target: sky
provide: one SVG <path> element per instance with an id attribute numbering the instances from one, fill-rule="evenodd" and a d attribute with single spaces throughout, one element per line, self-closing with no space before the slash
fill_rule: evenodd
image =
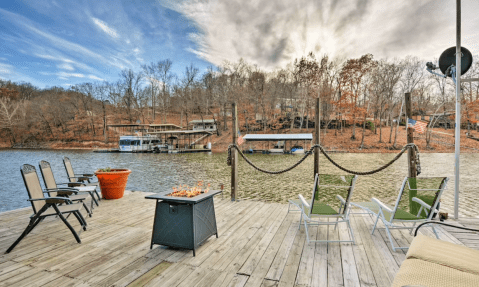
<path id="1" fill-rule="evenodd" d="M 169 59 L 173 64 L 173 72 L 181 78 L 187 65 L 193 64 L 202 74 L 210 67 L 218 67 L 226 61 L 235 62 L 242 58 L 248 63 L 253 64 L 266 71 L 283 68 L 295 59 L 312 52 L 319 56 L 325 54 L 340 58 L 359 57 L 367 53 L 373 54 L 375 58 L 404 58 L 407 54 L 431 61 L 440 56 L 441 52 L 455 44 L 455 0 L 391 0 L 210 0 L 138 0 L 134 1 L 106 0 L 2 0 L 0 4 L 0 78 L 17 82 L 28 82 L 40 88 L 59 86 L 66 88 L 83 82 L 118 81 L 121 70 L 126 69 L 140 71 L 142 65 Z M 462 0 L 462 44 L 475 55 L 479 55 L 479 0 Z"/>

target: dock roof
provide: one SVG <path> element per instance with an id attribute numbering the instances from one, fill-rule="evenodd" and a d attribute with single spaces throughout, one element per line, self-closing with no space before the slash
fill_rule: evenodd
<path id="1" fill-rule="evenodd" d="M 147 133 L 150 134 L 211 134 L 213 133 L 208 131 L 202 130 L 170 130 L 168 131 L 149 132 Z"/>
<path id="2" fill-rule="evenodd" d="M 189 122 L 189 124 L 193 124 L 206 123 L 213 123 L 217 122 L 213 119 L 205 119 L 203 120 L 193 120 Z"/>
<path id="3" fill-rule="evenodd" d="M 153 127 L 175 127 L 180 129 L 183 127 L 173 124 L 151 124 L 148 126 Z"/>
<path id="4" fill-rule="evenodd" d="M 313 136 L 310 132 L 306 134 L 248 134 L 243 137 L 244 140 L 251 141 L 273 141 L 294 140 L 313 140 Z"/>

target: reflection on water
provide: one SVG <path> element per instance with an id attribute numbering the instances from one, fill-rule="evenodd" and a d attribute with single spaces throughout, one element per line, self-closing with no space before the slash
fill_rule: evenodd
<path id="1" fill-rule="evenodd" d="M 0 159 L 4 166 L 0 170 L 0 211 L 9 210 L 28 206 L 27 195 L 19 170 L 21 164 L 28 163 L 37 166 L 41 159 L 50 161 L 57 182 L 66 182 L 66 174 L 62 161 L 63 156 L 70 157 L 76 172 L 90 172 L 103 167 L 128 168 L 133 171 L 128 181 L 127 189 L 154 192 L 168 192 L 172 186 L 180 184 L 192 184 L 199 180 L 204 180 L 211 183 L 213 188 L 217 188 L 220 184 L 225 184 L 225 191 L 230 191 L 230 168 L 226 164 L 226 153 L 216 154 L 161 154 L 95 153 L 88 151 L 55 151 L 5 150 L 0 152 Z M 313 157 L 309 156 L 301 165 L 289 172 L 278 175 L 271 175 L 258 172 L 241 159 L 239 163 L 239 188 L 238 197 L 242 199 L 251 198 L 285 203 L 289 198 L 296 198 L 298 193 L 311 197 L 313 177 Z M 407 171 L 406 154 L 385 171 L 372 175 L 359 177 L 353 198 L 354 201 L 367 201 L 373 196 L 392 204 L 396 198 L 399 186 Z M 450 181 L 443 197 L 442 211 L 452 212 L 454 193 L 454 154 L 421 154 L 422 176 L 450 176 Z M 475 206 L 477 201 L 476 167 L 479 154 L 462 154 L 461 159 L 461 190 L 460 213 L 465 216 L 478 216 Z M 340 153 L 332 154 L 332 158 L 345 167 L 359 171 L 372 170 L 386 163 L 393 158 L 396 154 L 358 154 Z M 256 154 L 247 156 L 260 167 L 270 170 L 280 170 L 295 163 L 301 157 L 292 155 L 279 155 L 275 156 Z M 320 169 L 322 173 L 343 174 L 321 155 L 320 160 Z"/>

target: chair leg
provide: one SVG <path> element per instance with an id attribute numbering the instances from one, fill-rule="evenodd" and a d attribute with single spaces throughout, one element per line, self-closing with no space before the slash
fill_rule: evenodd
<path id="1" fill-rule="evenodd" d="M 90 193 L 92 199 L 95 203 L 98 207 L 99 205 L 99 204 L 97 200 L 95 198 L 93 192 Z M 97 190 L 93 191 L 97 194 L 98 197 L 98 193 L 95 191 Z"/>
<path id="2" fill-rule="evenodd" d="M 372 230 L 371 234 L 374 234 L 375 228 L 376 230 L 377 224 L 378 222 L 380 217 L 380 213 L 378 213 L 375 223 Z"/>
<path id="3" fill-rule="evenodd" d="M 332 230 L 336 230 L 338 225 L 338 222 L 339 218 L 336 218 L 336 222 L 334 226 L 334 229 Z"/>
<path id="4" fill-rule="evenodd" d="M 308 228 L 306 220 L 303 221 L 305 227 L 306 237 L 307 235 L 307 240 L 308 244 L 310 243 L 309 232 L 308 233 Z"/>
<path id="5" fill-rule="evenodd" d="M 416 227 L 416 222 L 414 222 L 413 227 L 412 225 L 410 232 L 410 234 L 411 236 L 414 230 L 415 225 Z"/>
<path id="6" fill-rule="evenodd" d="M 88 208 L 85 202 L 82 201 L 83 206 L 87 212 L 90 218 L 91 216 L 92 218 L 92 213 Z"/>
<path id="7" fill-rule="evenodd" d="M 396 248 L 393 242 L 391 233 L 390 232 L 389 228 L 387 224 L 385 224 L 386 233 L 387 233 L 391 246 L 393 250 L 393 252 L 396 252 Z"/>
<path id="8" fill-rule="evenodd" d="M 72 233 L 78 243 L 81 243 L 81 241 L 78 235 L 71 225 L 69 223 L 65 218 L 62 213 L 61 213 L 56 205 L 53 205 L 53 207 L 56 211 L 61 220 L 65 223 Z M 76 214 L 75 215 L 76 217 Z"/>
<path id="9" fill-rule="evenodd" d="M 431 226 L 433 231 L 436 236 L 437 239 L 439 239 L 439 236 L 434 226 Z"/>
<path id="10" fill-rule="evenodd" d="M 40 215 L 46 210 L 48 209 L 50 205 L 49 204 L 45 204 L 41 209 L 35 216 L 31 218 L 29 223 L 28 225 L 24 231 L 16 241 L 7 249 L 6 253 L 10 253 L 23 238 L 27 235 L 35 228 L 37 224 L 43 220 L 43 219 Z"/>
<path id="11" fill-rule="evenodd" d="M 82 216 L 81 212 L 77 211 L 78 212 L 73 212 L 74 215 L 82 226 L 83 230 L 86 231 L 87 223 L 83 216 Z"/>
<path id="12" fill-rule="evenodd" d="M 347 222 L 349 229 L 352 240 L 354 245 L 356 244 L 355 241 L 354 235 L 350 222 L 349 218 L 347 221 Z"/>
<path id="13" fill-rule="evenodd" d="M 300 230 L 303 219 L 303 215 L 302 217 L 303 213 L 302 211 L 300 215 L 300 220 L 298 228 L 298 230 Z"/>

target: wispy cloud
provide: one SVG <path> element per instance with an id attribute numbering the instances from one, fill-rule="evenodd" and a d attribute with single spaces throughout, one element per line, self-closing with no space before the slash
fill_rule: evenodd
<path id="1" fill-rule="evenodd" d="M 67 63 L 62 63 L 64 64 L 57 65 L 57 68 L 69 71 L 74 71 L 75 69 L 72 65 Z"/>
<path id="2" fill-rule="evenodd" d="M 100 81 L 104 81 L 105 80 L 101 78 L 94 75 L 89 75 L 88 78 L 94 80 Z"/>
<path id="3" fill-rule="evenodd" d="M 70 73 L 64 72 L 60 72 L 55 74 L 58 76 L 64 78 L 72 78 L 70 77 L 79 78 L 85 78 L 85 75 L 80 73 Z"/>
<path id="4" fill-rule="evenodd" d="M 94 24 L 98 27 L 104 32 L 110 36 L 116 39 L 120 38 L 119 37 L 119 35 L 116 30 L 110 27 L 104 22 L 97 18 L 93 17 L 91 17 L 92 20 Z"/>
<path id="5" fill-rule="evenodd" d="M 9 75 L 12 74 L 13 70 L 13 66 L 8 64 L 0 63 L 0 76 L 4 76 L 4 77 Z"/>

